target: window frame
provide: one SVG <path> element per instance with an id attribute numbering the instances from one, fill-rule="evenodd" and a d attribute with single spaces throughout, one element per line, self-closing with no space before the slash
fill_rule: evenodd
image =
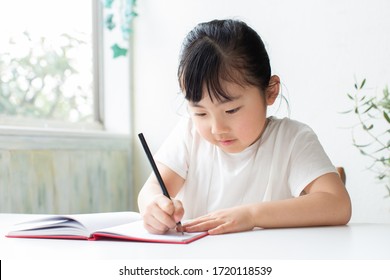
<path id="1" fill-rule="evenodd" d="M 52 149 L 71 148 L 88 148 L 99 139 L 97 146 L 102 148 L 104 147 L 108 148 L 113 146 L 127 147 L 131 129 L 130 112 L 131 107 L 130 96 L 130 56 L 114 60 L 111 55 L 110 42 L 117 39 L 105 30 L 103 21 L 104 11 L 101 1 L 97 0 L 92 0 L 92 11 L 93 57 L 93 66 L 94 122 L 89 124 L 52 121 L 29 120 L 14 118 L 10 118 L 0 123 L 0 149 L 14 148 L 21 149 L 33 149 L 48 148 Z M 116 68 L 119 69 L 121 80 L 125 79 L 122 86 L 118 85 L 118 81 L 112 81 L 106 79 L 106 74 Z M 118 104 L 113 104 L 108 97 L 108 92 L 119 92 L 115 97 L 120 100 L 123 99 L 118 109 Z M 124 119 L 119 125 L 118 119 Z M 116 89 L 121 87 L 121 91 Z"/>

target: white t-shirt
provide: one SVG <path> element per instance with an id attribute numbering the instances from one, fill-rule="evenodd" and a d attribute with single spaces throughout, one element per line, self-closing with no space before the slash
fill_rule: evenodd
<path id="1" fill-rule="evenodd" d="M 299 196 L 304 188 L 315 179 L 324 174 L 337 171 L 324 151 L 316 135 L 307 125 L 286 118 L 282 119 L 271 118 L 261 138 L 245 150 L 239 153 L 226 153 L 218 147 L 204 140 L 197 132 L 189 117 L 179 123 L 155 155 L 155 159 L 169 168 L 186 180 L 176 198 L 182 201 L 185 211 L 184 219 L 192 219 L 215 210 L 246 204 L 266 201 L 279 200 Z"/>

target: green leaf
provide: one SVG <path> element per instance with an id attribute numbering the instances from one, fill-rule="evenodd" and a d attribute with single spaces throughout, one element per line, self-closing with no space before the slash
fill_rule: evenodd
<path id="1" fill-rule="evenodd" d="M 353 111 L 352 109 L 350 110 L 339 112 L 341 114 L 347 114 Z"/>
<path id="2" fill-rule="evenodd" d="M 354 99 L 351 95 L 347 93 L 347 96 L 350 98 L 348 99 L 354 100 Z"/>
<path id="3" fill-rule="evenodd" d="M 112 30 L 116 27 L 116 25 L 114 21 L 113 20 L 114 15 L 112 14 L 108 14 L 106 17 L 105 21 L 105 25 L 107 29 L 111 31 Z"/>
<path id="4" fill-rule="evenodd" d="M 375 126 L 372 124 L 367 127 L 366 125 L 363 125 L 363 129 L 366 130 L 370 130 Z"/>
<path id="5" fill-rule="evenodd" d="M 362 114 L 366 113 L 370 110 L 376 106 L 372 105 L 368 107 Z"/>
<path id="6" fill-rule="evenodd" d="M 361 150 L 360 149 L 360 153 L 364 155 L 368 155 L 367 154 L 365 151 Z"/>
<path id="7" fill-rule="evenodd" d="M 390 119 L 388 115 L 384 110 L 383 112 L 384 118 L 386 119 L 388 123 L 390 123 Z"/>
<path id="8" fill-rule="evenodd" d="M 359 88 L 360 89 L 362 89 L 364 86 L 366 82 L 366 79 L 364 79 L 361 84 Z"/>
<path id="9" fill-rule="evenodd" d="M 113 50 L 113 58 L 116 58 L 120 56 L 126 56 L 127 54 L 127 49 L 121 47 L 117 44 L 113 44 L 115 45 L 112 45 L 111 49 Z"/>
<path id="10" fill-rule="evenodd" d="M 368 147 L 372 145 L 372 143 L 367 143 L 369 144 L 354 144 L 355 147 L 360 148 L 364 148 Z"/>

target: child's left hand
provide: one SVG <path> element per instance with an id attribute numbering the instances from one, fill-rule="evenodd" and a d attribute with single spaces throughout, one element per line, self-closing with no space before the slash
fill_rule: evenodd
<path id="1" fill-rule="evenodd" d="M 252 214 L 248 205 L 244 205 L 246 206 L 242 206 L 226 209 L 220 210 L 200 217 L 195 219 L 190 222 L 183 225 L 184 230 L 188 232 L 192 232 L 207 231 L 211 235 L 227 233 L 247 231 L 254 229 L 254 219 L 252 218 Z"/>

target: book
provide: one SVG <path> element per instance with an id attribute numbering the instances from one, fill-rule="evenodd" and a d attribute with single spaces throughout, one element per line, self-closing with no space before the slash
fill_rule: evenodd
<path id="1" fill-rule="evenodd" d="M 45 215 L 44 217 L 27 221 L 13 225 L 6 236 L 10 238 L 37 238 L 60 239 L 67 239 L 88 240 L 92 241 L 104 239 L 113 239 L 127 241 L 152 242 L 159 243 L 186 244 L 206 236 L 208 232 L 188 233 L 184 232 L 184 234 L 173 229 L 162 235 L 149 233 L 144 227 L 142 219 L 140 214 L 136 212 L 111 212 L 107 213 L 99 213 L 66 215 Z"/>

